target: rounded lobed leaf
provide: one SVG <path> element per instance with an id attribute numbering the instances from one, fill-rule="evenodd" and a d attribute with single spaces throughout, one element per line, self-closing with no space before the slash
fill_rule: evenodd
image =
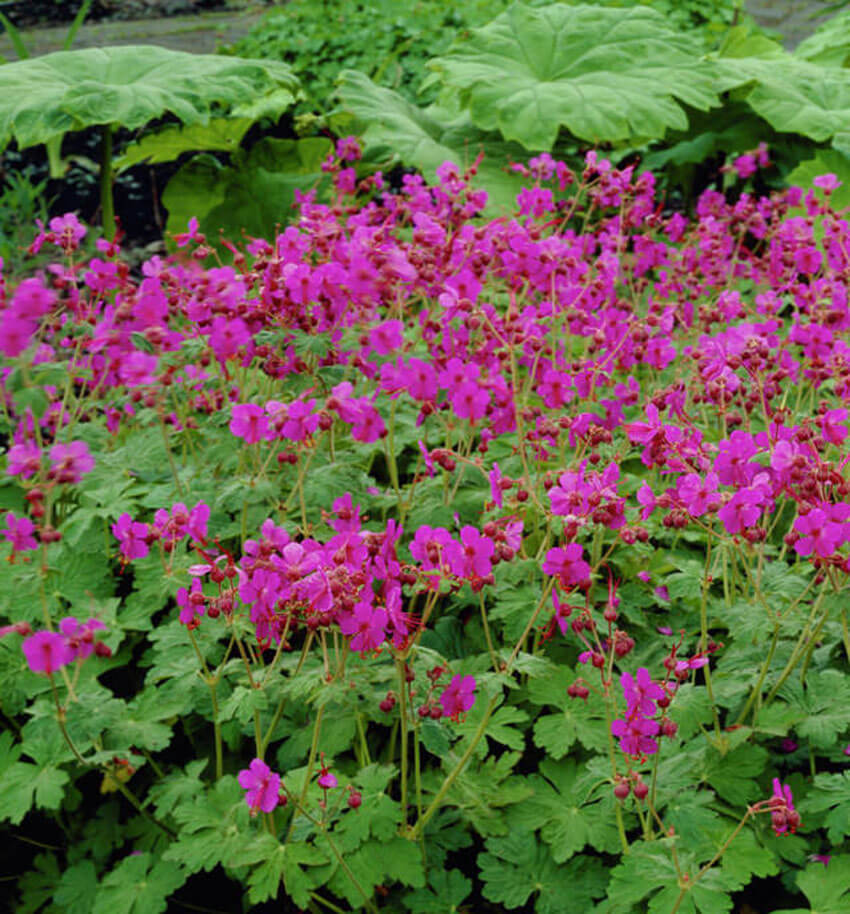
<path id="1" fill-rule="evenodd" d="M 449 90 L 459 90 L 474 123 L 485 129 L 499 129 L 506 140 L 516 140 L 531 150 L 552 150 L 561 126 L 580 139 L 597 142 L 663 137 L 668 128 L 685 129 L 688 120 L 679 102 L 704 110 L 718 104 L 713 65 L 702 58 L 699 45 L 688 35 L 671 29 L 662 14 L 642 6 L 626 10 L 558 4 L 535 9 L 517 4 L 483 28 L 473 31 L 470 38 L 430 63 Z"/>
<path id="2" fill-rule="evenodd" d="M 134 129 L 168 113 L 175 115 L 185 124 L 205 123 L 216 108 L 233 106 L 273 92 L 279 108 L 284 92 L 292 104 L 298 91 L 298 82 L 288 65 L 277 62 L 195 54 L 142 45 L 63 51 L 13 63 L 0 67 L 0 148 L 14 138 L 22 148 L 37 144 L 63 133 L 95 125 L 114 124 Z"/>

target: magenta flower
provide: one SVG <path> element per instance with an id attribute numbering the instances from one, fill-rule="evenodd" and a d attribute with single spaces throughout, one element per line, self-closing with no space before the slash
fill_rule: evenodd
<path id="1" fill-rule="evenodd" d="M 495 550 L 495 545 L 489 537 L 484 536 L 474 527 L 467 525 L 462 528 L 460 535 L 461 543 L 459 547 L 455 542 L 449 553 L 452 570 L 457 576 L 468 579 L 483 578 L 490 574 L 492 567 L 491 560 Z"/>
<path id="2" fill-rule="evenodd" d="M 368 335 L 369 347 L 377 355 L 389 355 L 396 351 L 401 350 L 403 343 L 403 322 L 399 320 L 390 320 L 373 326 Z"/>
<path id="3" fill-rule="evenodd" d="M 817 176 L 814 178 L 812 183 L 817 187 L 827 192 L 831 192 L 841 186 L 842 182 L 838 180 L 837 176 L 833 173 L 829 173 Z"/>
<path id="4" fill-rule="evenodd" d="M 447 717 L 455 721 L 459 720 L 461 715 L 468 711 L 475 703 L 474 693 L 476 686 L 476 679 L 472 676 L 455 675 L 440 697 L 440 704 L 443 710 L 443 717 Z"/>
<path id="5" fill-rule="evenodd" d="M 281 428 L 281 436 L 293 441 L 303 441 L 313 434 L 318 427 L 320 420 L 319 414 L 313 412 L 317 402 L 314 398 L 304 401 L 296 401 L 286 407 L 287 414 Z"/>
<path id="6" fill-rule="evenodd" d="M 764 497 L 761 490 L 753 488 L 744 488 L 734 493 L 732 497 L 717 513 L 718 519 L 721 520 L 729 534 L 734 534 L 757 523 L 762 513 L 761 507 Z"/>
<path id="7" fill-rule="evenodd" d="M 263 408 L 256 404 L 249 403 L 232 406 L 232 417 L 229 428 L 233 435 L 243 439 L 249 444 L 256 443 L 269 437 L 269 426 L 268 419 Z"/>
<path id="8" fill-rule="evenodd" d="M 146 540 L 150 532 L 148 524 L 133 521 L 131 514 L 124 512 L 111 527 L 112 534 L 120 541 L 120 551 L 125 560 L 130 561 L 134 559 L 146 557 L 149 553 L 149 548 Z"/>
<path id="9" fill-rule="evenodd" d="M 839 547 L 843 540 L 843 525 L 827 520 L 827 514 L 822 510 L 817 508 L 812 510 L 807 514 L 797 517 L 794 523 L 794 530 L 804 535 L 794 545 L 795 551 L 802 556 L 808 556 L 815 552 L 818 556 L 826 558 L 832 555 Z"/>
<path id="10" fill-rule="evenodd" d="M 49 676 L 74 660 L 74 652 L 60 633 L 44 630 L 36 633 L 25 639 L 21 646 L 31 671 L 38 673 L 44 673 Z"/>
<path id="11" fill-rule="evenodd" d="M 488 476 L 490 485 L 492 499 L 496 507 L 503 508 L 503 497 L 501 485 L 502 475 L 497 462 L 494 462 L 493 466 Z"/>
<path id="12" fill-rule="evenodd" d="M 280 775 L 272 772 L 266 763 L 256 757 L 250 764 L 248 769 L 241 770 L 238 775 L 238 784 L 247 791 L 245 799 L 253 817 L 259 812 L 270 813 L 276 808 L 280 801 L 280 790 L 281 780 Z"/>
<path id="13" fill-rule="evenodd" d="M 72 654 L 74 659 L 85 659 L 93 653 L 96 646 L 94 632 L 105 629 L 104 623 L 97 619 L 91 618 L 81 624 L 75 617 L 71 616 L 62 619 L 59 623 L 59 630 Z"/>
<path id="14" fill-rule="evenodd" d="M 388 616 L 385 610 L 375 608 L 365 602 L 358 602 L 350 615 L 341 616 L 339 622 L 342 633 L 351 637 L 350 645 L 352 650 L 363 655 L 372 651 L 379 649 L 386 636 L 385 630 L 388 622 Z"/>
<path id="15" fill-rule="evenodd" d="M 79 483 L 84 475 L 94 469 L 95 463 L 85 442 L 79 441 L 74 441 L 67 444 L 56 444 L 50 449 L 49 454 L 51 465 L 48 476 L 60 483 Z"/>
<path id="16" fill-rule="evenodd" d="M 20 475 L 22 479 L 29 479 L 39 471 L 41 462 L 41 450 L 33 443 L 14 444 L 7 453 L 7 474 L 12 475 Z"/>
<path id="17" fill-rule="evenodd" d="M 194 543 L 203 543 L 207 537 L 207 524 L 210 514 L 210 510 L 209 506 L 202 502 L 198 502 L 190 511 L 188 521 L 186 528 L 186 532 Z"/>
<path id="18" fill-rule="evenodd" d="M 202 584 L 200 578 L 194 576 L 189 589 L 182 587 L 177 590 L 176 597 L 177 604 L 180 608 L 179 622 L 193 629 L 197 627 L 199 618 L 205 612 L 205 598 L 202 591 Z"/>
<path id="19" fill-rule="evenodd" d="M 335 775 L 329 771 L 323 766 L 317 780 L 318 785 L 325 790 L 330 789 L 335 789 L 338 785 L 338 781 Z"/>
<path id="20" fill-rule="evenodd" d="M 17 356 L 24 352 L 29 345 L 36 328 L 32 321 L 26 320 L 7 312 L 0 323 L 0 353 L 10 358 Z"/>
<path id="21" fill-rule="evenodd" d="M 453 410 L 458 417 L 468 419 L 474 422 L 484 417 L 490 402 L 490 394 L 476 382 L 471 381 L 464 381 L 450 392 L 450 399 Z"/>
<path id="22" fill-rule="evenodd" d="M 773 789 L 773 794 L 769 802 L 771 813 L 772 826 L 776 835 L 781 835 L 795 832 L 801 821 L 799 814 L 794 808 L 792 792 L 789 785 L 782 785 L 778 778 L 774 778 L 772 783 Z"/>
<path id="23" fill-rule="evenodd" d="M 66 253 L 76 250 L 80 242 L 87 232 L 86 227 L 81 224 L 74 213 L 69 212 L 61 216 L 53 217 L 49 223 L 50 232 L 54 235 L 53 242 L 62 248 Z"/>
<path id="24" fill-rule="evenodd" d="M 38 543 L 32 535 L 35 530 L 34 524 L 26 517 L 17 518 L 13 512 L 9 512 L 5 515 L 6 529 L 0 529 L 0 534 L 12 544 L 13 552 L 31 551 L 38 548 Z"/>
<path id="25" fill-rule="evenodd" d="M 544 573 L 558 576 L 560 584 L 564 590 L 568 590 L 575 586 L 582 586 L 590 580 L 590 565 L 582 559 L 583 549 L 579 543 L 571 543 L 564 547 L 556 547 L 549 550 L 542 566 Z"/>
<path id="26" fill-rule="evenodd" d="M 629 713 L 636 711 L 644 716 L 652 716 L 656 711 L 655 702 L 666 697 L 666 691 L 658 684 L 653 682 L 647 668 L 639 668 L 635 678 L 625 671 L 620 679 Z"/>
<path id="27" fill-rule="evenodd" d="M 660 727 L 659 722 L 644 718 L 637 714 L 624 719 L 617 719 L 612 722 L 611 727 L 612 734 L 620 739 L 620 748 L 627 755 L 634 757 L 640 757 L 656 753 L 658 749 L 658 743 L 652 737 L 658 734 Z"/>

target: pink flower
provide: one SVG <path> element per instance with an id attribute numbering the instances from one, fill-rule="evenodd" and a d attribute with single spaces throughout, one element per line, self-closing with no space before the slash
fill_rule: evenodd
<path id="1" fill-rule="evenodd" d="M 80 623 L 75 617 L 71 616 L 62 619 L 59 623 L 59 628 L 67 646 L 72 653 L 74 659 L 86 659 L 94 652 L 96 645 L 94 632 L 105 629 L 105 625 L 98 619 L 90 618 L 84 623 Z"/>
<path id="2" fill-rule="evenodd" d="M 443 709 L 443 716 L 458 722 L 461 715 L 468 711 L 475 703 L 474 693 L 476 686 L 476 679 L 472 676 L 455 675 L 440 697 L 440 703 Z"/>
<path id="3" fill-rule="evenodd" d="M 799 814 L 794 808 L 792 792 L 789 785 L 782 785 L 778 778 L 774 778 L 772 783 L 773 789 L 773 794 L 770 800 L 772 826 L 776 835 L 781 835 L 795 832 L 801 821 Z"/>
<path id="4" fill-rule="evenodd" d="M 120 542 L 120 551 L 125 560 L 130 561 L 134 559 L 146 557 L 149 553 L 149 548 L 146 540 L 150 532 L 149 526 L 144 523 L 134 521 L 129 513 L 124 512 L 119 518 L 117 522 L 112 525 L 111 530 L 113 534 Z"/>
<path id="5" fill-rule="evenodd" d="M 454 548 L 449 552 L 452 571 L 459 577 L 470 579 L 483 578 L 490 574 L 492 567 L 491 560 L 495 550 L 495 545 L 489 537 L 484 536 L 474 527 L 468 525 L 463 527 L 460 534 L 461 544 L 453 543 Z"/>
<path id="6" fill-rule="evenodd" d="M 493 466 L 489 474 L 489 479 L 492 499 L 496 507 L 503 508 L 503 498 L 501 484 L 502 475 L 497 462 L 494 462 Z"/>
<path id="7" fill-rule="evenodd" d="M 637 670 L 636 679 L 626 672 L 621 675 L 621 685 L 623 689 L 627 707 L 629 713 L 636 710 L 643 716 L 651 716 L 657 711 L 654 702 L 666 697 L 666 691 L 658 684 L 653 682 L 648 669 L 642 667 Z"/>
<path id="8" fill-rule="evenodd" d="M 81 441 L 74 441 L 67 444 L 56 444 L 50 449 L 49 454 L 51 465 L 48 476 L 60 483 L 79 483 L 84 475 L 91 471 L 96 466 L 86 443 Z"/>
<path id="9" fill-rule="evenodd" d="M 564 547 L 556 547 L 549 550 L 542 566 L 544 573 L 558 576 L 560 584 L 564 590 L 568 590 L 575 586 L 580 586 L 589 582 L 591 569 L 588 563 L 583 560 L 583 547 L 577 543 L 571 543 Z"/>
<path id="10" fill-rule="evenodd" d="M 7 456 L 7 474 L 12 475 L 20 475 L 23 480 L 28 479 L 37 473 L 40 468 L 41 458 L 41 451 L 35 443 L 26 443 L 13 445 L 9 450 Z"/>
<path id="11" fill-rule="evenodd" d="M 269 437 L 269 426 L 268 419 L 263 408 L 256 404 L 249 403 L 232 406 L 232 417 L 229 427 L 232 434 L 243 439 L 249 444 L 256 443 Z"/>
<path id="12" fill-rule="evenodd" d="M 259 812 L 270 813 L 276 808 L 280 801 L 279 797 L 281 780 L 280 775 L 272 772 L 266 763 L 256 757 L 250 764 L 248 769 L 241 770 L 238 775 L 238 784 L 247 791 L 245 799 L 253 817 Z"/>
<path id="13" fill-rule="evenodd" d="M 35 529 L 34 523 L 25 517 L 17 518 L 13 512 L 8 512 L 5 517 L 6 529 L 0 529 L 0 534 L 12 544 L 13 552 L 31 551 L 38 548 L 38 543 L 32 535 Z"/>
<path id="14" fill-rule="evenodd" d="M 761 505 L 764 499 L 761 490 L 753 488 L 746 488 L 735 492 L 731 499 L 717 513 L 718 519 L 722 521 L 728 533 L 733 534 L 738 532 L 757 523 L 762 513 Z"/>
<path id="15" fill-rule="evenodd" d="M 450 392 L 450 399 L 453 410 L 458 417 L 468 419 L 474 422 L 484 416 L 490 403 L 490 393 L 474 381 L 465 381 L 456 388 Z"/>
<path id="16" fill-rule="evenodd" d="M 385 631 L 388 621 L 388 615 L 384 609 L 376 609 L 364 602 L 358 602 L 351 614 L 340 617 L 339 624 L 343 634 L 351 636 L 350 646 L 352 650 L 363 655 L 379 648 L 386 638 Z"/>
<path id="17" fill-rule="evenodd" d="M 620 739 L 620 748 L 627 756 L 638 757 L 656 753 L 658 749 L 658 743 L 652 738 L 659 733 L 660 726 L 657 721 L 646 719 L 637 714 L 624 719 L 617 719 L 612 722 L 611 727 L 612 734 Z"/>
<path id="18" fill-rule="evenodd" d="M 388 355 L 401 349 L 403 344 L 403 322 L 399 320 L 390 320 L 373 326 L 368 335 L 369 345 L 373 353 L 380 355 Z"/>
<path id="19" fill-rule="evenodd" d="M 323 765 L 317 780 L 318 785 L 324 790 L 333 789 L 338 786 L 338 781 L 335 775 L 332 773 Z"/>
<path id="20" fill-rule="evenodd" d="M 74 213 L 69 212 L 51 219 L 49 223 L 50 232 L 54 235 L 53 242 L 62 248 L 67 254 L 78 248 L 80 242 L 87 232 L 86 227 L 81 224 Z"/>
<path id="21" fill-rule="evenodd" d="M 841 186 L 842 182 L 838 180 L 837 176 L 833 173 L 827 173 L 827 174 L 816 176 L 813 180 L 812 184 L 828 193 L 836 189 Z"/>
<path id="22" fill-rule="evenodd" d="M 197 628 L 199 618 L 205 612 L 205 600 L 202 590 L 202 584 L 199 577 L 194 577 L 188 590 L 182 587 L 177 590 L 176 599 L 177 603 L 180 608 L 179 619 L 180 623 L 191 629 Z"/>
<path id="23" fill-rule="evenodd" d="M 21 354 L 27 349 L 36 328 L 34 323 L 10 313 L 6 312 L 0 321 L 0 350 L 5 356 L 12 358 Z"/>
<path id="24" fill-rule="evenodd" d="M 74 661 L 74 652 L 59 632 L 43 630 L 36 633 L 25 639 L 21 646 L 30 668 L 33 672 L 51 675 L 62 667 Z"/>
<path id="25" fill-rule="evenodd" d="M 824 558 L 831 556 L 839 547 L 843 540 L 843 525 L 828 520 L 825 511 L 815 508 L 807 514 L 797 517 L 794 523 L 794 530 L 804 535 L 794 543 L 794 550 L 801 556 L 810 556 L 813 552 Z"/>
<path id="26" fill-rule="evenodd" d="M 755 173 L 757 169 L 756 160 L 755 156 L 751 154 L 745 154 L 737 157 L 733 162 L 733 167 L 739 177 L 744 178 L 749 177 Z"/>
<path id="27" fill-rule="evenodd" d="M 185 247 L 190 241 L 194 240 L 203 241 L 203 236 L 198 233 L 199 223 L 197 217 L 191 217 L 188 223 L 188 231 L 184 233 L 175 233 L 174 240 L 178 247 Z"/>

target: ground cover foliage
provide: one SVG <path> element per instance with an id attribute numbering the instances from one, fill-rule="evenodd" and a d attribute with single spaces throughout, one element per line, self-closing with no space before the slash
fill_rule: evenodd
<path id="1" fill-rule="evenodd" d="M 272 240 L 254 239 L 222 266 L 193 219 L 176 240 L 179 256 L 127 268 L 118 242 L 98 240 L 94 257 L 81 254 L 86 229 L 71 215 L 47 225 L 32 245 L 49 267 L 3 285 L 3 503 L 0 665 L 0 819 L 24 877 L 16 883 L 14 912 L 153 912 L 232 899 L 246 910 L 559 911 L 566 893 L 583 912 L 728 912 L 768 884 L 775 910 L 837 912 L 846 907 L 850 640 L 844 595 L 849 568 L 847 223 L 833 207 L 834 174 L 768 197 L 702 194 L 693 217 L 661 211 L 653 177 L 590 153 L 578 172 L 544 154 L 514 168 L 525 184 L 511 218 L 486 219 L 487 191 L 477 172 L 444 163 L 431 183 L 409 174 L 394 193 L 376 175 L 358 182 L 359 143 L 347 138 L 325 160 L 329 202 L 302 195 L 297 221 Z M 767 168 L 769 150 L 756 149 L 737 168 Z"/>
<path id="2" fill-rule="evenodd" d="M 46 73 L 38 98 L 16 89 L 0 102 L 4 136 L 51 144 L 61 163 L 62 133 L 101 124 L 100 185 L 107 200 L 112 175 L 150 163 L 180 163 L 166 192 L 172 257 L 132 258 L 111 229 L 86 228 L 73 214 L 50 219 L 20 175 L 3 198 L 41 221 L 34 241 L 5 242 L 15 261 L 0 285 L 0 830 L 6 854 L 0 883 L 14 913 L 213 911 L 559 912 L 568 896 L 575 910 L 627 914 L 761 910 L 837 914 L 848 908 L 850 716 L 845 578 L 850 572 L 848 274 L 847 14 L 838 14 L 791 55 L 724 4 L 414 4 L 376 38 L 368 68 L 346 43 L 386 11 L 377 3 L 346 5 L 353 27 L 329 44 L 314 5 L 292 3 L 289 18 L 237 53 L 282 60 L 195 59 L 217 82 L 130 80 L 147 51 L 77 52 L 0 68 L 0 84 Z M 305 135 L 263 136 L 283 111 Z M 133 145 L 110 146 L 129 113 L 140 131 Z M 91 93 L 95 64 L 111 73 L 113 93 Z M 297 16 L 306 44 L 280 55 Z M 440 39 L 420 42 L 424 18 Z"/>

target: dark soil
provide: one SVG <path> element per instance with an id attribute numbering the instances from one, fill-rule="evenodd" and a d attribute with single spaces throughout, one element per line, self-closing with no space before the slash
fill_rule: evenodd
<path id="1" fill-rule="evenodd" d="M 86 18 L 86 22 L 121 21 L 166 17 L 212 11 L 226 10 L 233 5 L 226 0 L 94 0 Z M 81 5 L 81 0 L 0 0 L 0 9 L 17 28 L 41 27 L 68 24 L 73 21 Z"/>

